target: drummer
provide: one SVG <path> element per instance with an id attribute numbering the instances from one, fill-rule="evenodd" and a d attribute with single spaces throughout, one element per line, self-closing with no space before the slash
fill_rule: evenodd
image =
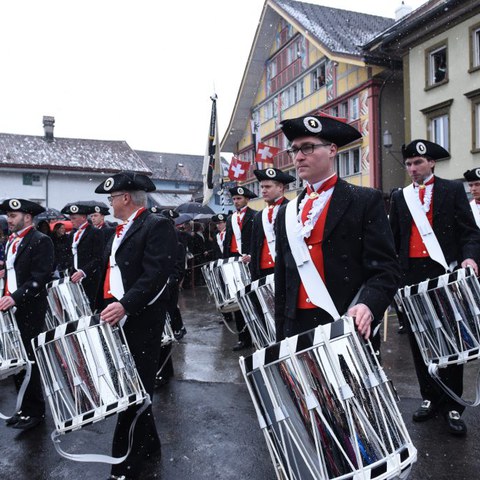
<path id="1" fill-rule="evenodd" d="M 361 135 L 355 128 L 332 117 L 311 115 L 282 121 L 281 127 L 291 145 L 288 151 L 293 161 L 299 177 L 307 184 L 298 197 L 280 208 L 276 221 L 275 300 L 276 330 L 277 340 L 309 330 L 319 325 L 332 322 L 336 316 L 346 314 L 354 317 L 357 330 L 364 338 L 369 338 L 392 301 L 397 288 L 400 274 L 394 248 L 392 234 L 389 226 L 381 193 L 376 190 L 352 185 L 339 178 L 334 171 L 338 149 L 361 139 Z"/>
<path id="2" fill-rule="evenodd" d="M 256 214 L 254 221 L 252 235 L 252 243 L 250 269 L 252 280 L 254 280 L 274 273 L 275 257 L 275 234 L 274 230 L 275 220 L 280 206 L 289 202 L 285 197 L 285 189 L 288 184 L 295 181 L 295 178 L 287 173 L 275 168 L 268 168 L 261 170 L 254 170 L 254 174 L 259 181 L 262 197 L 267 204 L 266 208 Z"/>
<path id="3" fill-rule="evenodd" d="M 477 264 L 480 253 L 480 232 L 475 223 L 462 183 L 443 179 L 434 175 L 435 161 L 450 157 L 448 150 L 437 144 L 426 140 L 418 139 L 401 147 L 406 169 L 413 183 L 414 193 L 419 200 L 441 248 L 447 264 L 452 267 L 457 264 L 464 268 L 470 266 L 478 274 Z M 445 273 L 445 268 L 431 257 L 429 249 L 423 242 L 406 201 L 403 189 L 398 189 L 392 193 L 390 216 L 390 221 L 402 270 L 402 285 L 417 284 L 429 278 L 433 278 Z M 448 396 L 430 376 L 408 322 L 403 320 L 407 327 L 417 376 L 423 401 L 421 405 L 413 414 L 413 421 L 422 422 L 434 417 L 438 412 L 445 418 L 448 431 L 455 435 L 465 435 L 468 429 L 461 417 L 464 407 Z M 452 365 L 440 370 L 441 380 L 460 397 L 463 391 L 463 367 L 459 365 Z"/>
<path id="4" fill-rule="evenodd" d="M 96 188 L 95 193 L 107 194 L 115 216 L 124 222 L 117 226 L 116 234 L 106 247 L 104 262 L 107 267 L 102 284 L 103 309 L 100 318 L 112 325 L 125 321 L 123 329 L 140 377 L 147 393 L 153 397 L 155 379 L 159 358 L 167 306 L 168 296 L 166 289 L 167 279 L 174 273 L 177 241 L 172 223 L 160 215 L 154 215 L 146 209 L 147 193 L 155 190 L 155 185 L 147 176 L 125 171 L 109 177 Z M 154 455 L 161 455 L 161 445 L 150 405 L 140 416 L 134 430 L 132 451 L 124 462 L 112 466 L 112 479 L 121 477 L 127 480 L 140 478 L 142 464 Z M 129 442 L 129 430 L 139 407 L 133 405 L 119 415 L 114 435 L 112 452 L 115 457 L 126 455 Z"/>
<path id="5" fill-rule="evenodd" d="M 107 205 L 102 202 L 96 202 L 92 202 L 93 210 L 89 217 L 94 228 L 96 228 L 102 231 L 104 238 L 105 245 L 106 245 L 115 232 L 116 225 L 106 221 L 105 216 L 109 215 L 110 211 Z"/>
<path id="6" fill-rule="evenodd" d="M 90 204 L 80 202 L 68 203 L 60 212 L 69 215 L 74 230 L 71 235 L 71 247 L 70 266 L 71 274 L 70 278 L 73 283 L 81 282 L 93 312 L 101 274 L 101 264 L 102 254 L 104 247 L 104 241 L 102 232 L 91 225 L 88 221 L 88 215 L 95 213 L 94 207 Z"/>
<path id="7" fill-rule="evenodd" d="M 245 187 L 234 187 L 229 189 L 236 211 L 227 219 L 226 226 L 223 253 L 223 258 L 237 257 L 241 257 L 244 263 L 249 263 L 251 259 L 251 241 L 253 224 L 253 220 L 257 211 L 251 209 L 248 205 L 250 199 L 257 198 L 255 194 Z M 251 347 L 252 343 L 250 333 L 246 327 L 244 318 L 240 310 L 233 313 L 235 319 L 238 336 L 238 341 L 232 348 L 233 351 L 239 351 Z"/>
<path id="8" fill-rule="evenodd" d="M 473 198 L 470 202 L 470 204 L 475 221 L 478 227 L 480 228 L 480 168 L 474 168 L 463 173 L 465 179 L 468 183 L 469 188 L 471 194 Z"/>
<path id="9" fill-rule="evenodd" d="M 45 285 L 51 280 L 54 267 L 54 250 L 52 239 L 36 230 L 33 224 L 33 217 L 45 211 L 44 207 L 34 202 L 22 199 L 7 199 L 0 205 L 0 209 L 7 214 L 8 227 L 11 233 L 6 248 L 6 270 L 1 270 L 0 275 L 5 281 L 4 295 L 0 300 L 0 310 L 5 311 L 12 307 L 16 307 L 15 315 L 25 348 L 30 361 L 34 362 L 34 355 L 30 341 L 44 330 L 47 302 Z M 31 375 L 20 410 L 10 419 L 6 421 L 7 426 L 23 430 L 28 430 L 40 424 L 45 419 L 45 403 L 42 390 L 38 365 L 33 362 Z M 15 384 L 18 392 L 22 384 L 25 371 L 15 376 Z"/>
<path id="10" fill-rule="evenodd" d="M 217 232 L 215 236 L 215 240 L 213 244 L 213 256 L 214 260 L 218 259 L 223 258 L 224 242 L 225 238 L 227 215 L 220 213 L 212 216 L 211 220 L 215 225 Z"/>

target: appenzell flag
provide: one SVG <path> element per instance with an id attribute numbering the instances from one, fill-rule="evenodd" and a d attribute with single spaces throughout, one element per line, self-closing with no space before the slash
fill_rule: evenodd
<path id="1" fill-rule="evenodd" d="M 250 164 L 248 161 L 243 161 L 236 157 L 232 157 L 232 158 L 228 172 L 228 176 L 230 180 L 235 181 L 242 181 L 246 180 Z"/>
<path id="2" fill-rule="evenodd" d="M 274 166 L 274 158 L 280 151 L 280 149 L 266 144 L 261 142 L 258 143 L 258 148 L 256 152 L 255 160 L 257 164 L 258 169 L 265 169 Z"/>

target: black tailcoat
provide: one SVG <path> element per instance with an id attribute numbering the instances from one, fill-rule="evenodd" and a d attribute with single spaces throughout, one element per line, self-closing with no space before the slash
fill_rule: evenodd
<path id="1" fill-rule="evenodd" d="M 448 265 L 455 260 L 460 264 L 465 258 L 472 258 L 478 263 L 480 259 L 480 231 L 476 225 L 463 185 L 459 182 L 435 177 L 433 192 L 433 213 L 432 226 L 446 259 Z M 402 270 L 407 271 L 409 264 L 409 245 L 412 222 L 412 217 L 405 201 L 402 190 L 398 189 L 392 193 L 389 219 L 393 231 L 396 250 L 398 254 Z"/>
<path id="2" fill-rule="evenodd" d="M 146 209 L 132 224 L 116 252 L 115 259 L 121 271 L 125 294 L 120 301 L 128 315 L 123 328 L 139 374 L 147 392 L 153 398 L 155 375 L 159 360 L 162 334 L 164 326 L 168 296 L 168 287 L 164 292 L 153 304 L 149 305 L 166 284 L 169 276 L 175 274 L 175 263 L 177 251 L 177 237 L 173 226 L 169 220 L 152 214 Z M 112 474 L 135 478 L 146 455 L 158 448 L 160 443 L 150 406 L 140 417 L 135 428 L 134 441 L 131 453 L 125 462 L 112 467 Z M 126 411 L 120 414 L 115 431 L 112 452 L 114 456 L 124 455 L 128 444 L 128 431 L 136 412 L 136 407 L 129 407 Z M 104 265 L 108 265 L 113 237 L 105 250 Z M 103 298 L 103 277 L 99 297 Z"/>
<path id="3" fill-rule="evenodd" d="M 242 235 L 242 254 L 251 254 L 251 238 L 253 226 L 253 221 L 257 211 L 247 207 L 245 214 L 244 214 L 241 231 Z M 233 255 L 230 251 L 232 240 L 233 233 L 232 222 L 232 215 L 230 215 L 227 220 L 226 225 L 226 231 L 223 246 L 224 244 L 223 253 L 223 258 L 228 258 L 232 256 L 239 256 L 237 255 Z"/>
<path id="4" fill-rule="evenodd" d="M 355 186 L 339 179 L 333 192 L 327 214 L 322 245 L 326 286 L 340 315 L 345 314 L 359 290 L 363 287 L 356 303 L 362 303 L 368 306 L 376 322 L 380 320 L 393 299 L 398 286 L 400 273 L 394 249 L 392 234 L 387 218 L 381 193 L 373 189 Z M 286 206 L 282 206 L 276 218 L 275 308 L 277 340 L 283 339 L 285 319 L 295 320 L 296 316 L 298 291 L 301 283 L 299 274 L 288 243 L 285 224 Z M 304 189 L 297 202 L 297 208 L 305 194 Z"/>
<path id="5" fill-rule="evenodd" d="M 249 266 L 251 275 L 253 281 L 263 276 L 260 267 L 261 253 L 264 240 L 265 236 L 262 219 L 263 209 L 255 215 L 253 223 L 251 245 L 251 260 Z M 288 199 L 284 198 L 284 199 L 280 205 L 282 206 L 288 203 Z"/>
<path id="6" fill-rule="evenodd" d="M 32 228 L 22 240 L 18 248 L 14 265 L 17 282 L 17 290 L 11 294 L 16 304 L 15 316 L 28 356 L 31 361 L 35 360 L 30 340 L 45 330 L 45 318 L 47 307 L 46 291 L 45 286 L 52 278 L 54 266 L 54 249 L 52 241 L 49 237 Z M 38 417 L 43 415 L 45 411 L 45 405 L 43 397 L 38 366 L 34 364 L 30 381 L 24 397 L 21 409 L 23 415 Z M 15 382 L 18 390 L 23 379 L 23 372 L 15 377 Z"/>
<path id="7" fill-rule="evenodd" d="M 78 270 L 82 270 L 86 275 L 82 280 L 82 284 L 91 306 L 93 310 L 95 304 L 96 296 L 99 286 L 100 277 L 102 273 L 102 256 L 104 249 L 104 237 L 102 231 L 89 224 L 86 228 L 78 244 L 77 249 Z M 71 256 L 71 267 L 73 272 L 74 267 L 73 262 L 73 253 Z M 70 243 L 72 244 L 75 233 L 72 231 Z"/>

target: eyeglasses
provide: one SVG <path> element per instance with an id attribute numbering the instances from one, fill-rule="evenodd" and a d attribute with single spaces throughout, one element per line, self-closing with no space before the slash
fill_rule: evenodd
<path id="1" fill-rule="evenodd" d="M 110 204 L 112 204 L 114 198 L 117 197 L 124 195 L 126 194 L 124 193 L 120 193 L 120 194 L 108 196 L 107 199 Z"/>
<path id="2" fill-rule="evenodd" d="M 289 149 L 287 149 L 287 152 L 293 160 L 295 158 L 299 151 L 301 151 L 303 155 L 309 155 L 313 153 L 315 149 L 315 148 L 320 147 L 329 146 L 332 144 L 330 143 L 322 143 L 318 144 L 307 144 L 303 145 L 299 148 L 293 147 Z"/>

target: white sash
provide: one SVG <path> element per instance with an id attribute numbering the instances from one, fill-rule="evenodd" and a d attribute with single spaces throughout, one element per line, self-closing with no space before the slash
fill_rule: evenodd
<path id="1" fill-rule="evenodd" d="M 267 242 L 268 248 L 273 261 L 275 261 L 276 247 L 274 227 L 275 218 L 279 208 L 279 205 L 273 206 L 272 218 L 271 224 L 268 219 L 268 213 L 269 207 L 265 208 L 262 212 L 262 222 L 263 228 Z"/>
<path id="2" fill-rule="evenodd" d="M 297 218 L 297 200 L 288 202 L 286 210 L 285 224 L 286 228 L 288 242 L 298 270 L 301 279 L 307 294 L 312 303 L 321 308 L 330 314 L 334 320 L 340 319 L 340 315 L 320 275 L 315 266 L 306 243 L 300 233 L 303 227 Z"/>
<path id="3" fill-rule="evenodd" d="M 235 212 L 232 216 L 232 229 L 236 240 L 238 253 L 242 256 L 242 242 L 241 231 L 240 227 L 238 223 L 238 216 L 239 218 L 238 212 Z"/>
<path id="4" fill-rule="evenodd" d="M 88 225 L 87 224 L 84 228 L 82 224 L 82 226 L 78 231 L 73 234 L 74 235 L 71 250 L 72 250 L 73 260 L 74 269 L 78 271 L 78 244 L 79 244 Z M 78 236 L 77 238 L 77 234 L 79 234 Z"/>
<path id="5" fill-rule="evenodd" d="M 14 265 L 19 246 L 23 238 L 15 238 L 7 245 L 6 268 L 7 284 L 9 293 L 12 294 L 17 290 L 17 280 Z M 12 252 L 13 246 L 16 242 L 16 248 L 15 253 Z"/>
<path id="6" fill-rule="evenodd" d="M 408 208 L 427 250 L 430 257 L 435 261 L 444 267 L 446 271 L 450 270 L 440 245 L 426 214 L 421 207 L 421 203 L 414 189 L 413 184 L 403 188 L 403 194 Z"/>
<path id="7" fill-rule="evenodd" d="M 470 204 L 475 221 L 478 227 L 480 228 L 480 214 L 479 209 L 475 200 L 474 198 L 470 203 Z"/>

